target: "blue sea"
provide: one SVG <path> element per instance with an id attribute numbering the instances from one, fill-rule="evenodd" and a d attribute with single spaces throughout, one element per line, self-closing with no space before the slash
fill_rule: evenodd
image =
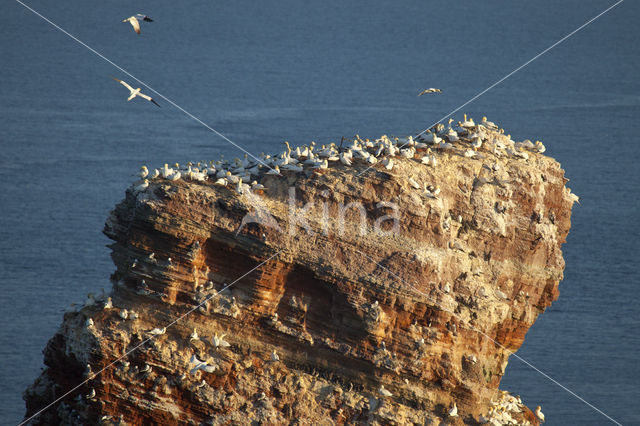
<path id="1" fill-rule="evenodd" d="M 27 0 L 30 7 L 251 153 L 281 150 L 283 141 L 327 143 L 351 135 L 411 134 L 423 130 L 613 4 L 613 0 L 469 1 L 227 1 L 112 1 L 104 2 Z M 108 278 L 113 269 L 102 228 L 109 211 L 118 202 L 140 166 L 242 156 L 242 152 L 174 107 L 164 99 L 13 0 L 5 0 L 0 7 L 0 385 L 0 424 L 18 424 L 25 412 L 22 393 L 43 369 L 42 350 L 60 325 L 64 308 L 110 286 Z M 640 184 L 640 73 L 640 4 L 627 0 L 460 110 L 477 118 L 486 115 L 518 139 L 543 140 L 548 153 L 564 165 L 571 189 L 582 198 L 572 213 L 572 228 L 563 250 L 567 265 L 559 299 L 532 326 L 518 355 L 580 397 L 623 424 L 640 424 L 640 302 L 640 207 L 638 199 Z M 521 395 L 528 407 L 542 406 L 549 425 L 608 425 L 607 418 L 526 364 L 512 358 L 500 387 Z M 155 97 L 162 109 L 140 99 L 126 102 L 128 91 L 110 77 L 121 78 Z M 147 13 L 155 22 L 142 24 L 141 36 L 121 20 L 135 13 Z M 443 89 L 439 95 L 416 97 L 427 86 Z"/>

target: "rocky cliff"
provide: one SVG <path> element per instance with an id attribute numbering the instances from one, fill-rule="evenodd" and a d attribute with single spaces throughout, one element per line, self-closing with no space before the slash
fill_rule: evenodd
<path id="1" fill-rule="evenodd" d="M 497 389 L 511 353 L 516 351 L 539 314 L 557 298 L 564 267 L 561 249 L 569 230 L 571 206 L 576 199 L 565 186 L 564 172 L 556 161 L 540 153 L 539 144 L 515 143 L 497 129 L 478 126 L 458 141 L 446 143 L 430 132 L 430 142 L 408 139 L 392 160 L 377 151 L 379 161 L 344 160 L 341 148 L 329 167 L 306 167 L 298 150 L 299 169 L 280 167 L 280 175 L 260 170 L 252 190 L 228 173 L 226 182 L 193 166 L 178 179 L 156 177 L 129 189 L 108 218 L 104 232 L 112 240 L 113 290 L 108 300 L 90 299 L 82 309 L 66 313 L 61 328 L 44 350 L 46 370 L 25 393 L 28 418 L 80 383 L 84 384 L 30 421 L 35 424 L 67 423 L 192 424 L 327 424 L 366 423 L 397 424 L 509 422 L 538 424 L 535 416 L 519 399 Z M 373 153 L 382 142 L 357 140 L 349 147 Z M 479 133 L 480 146 L 473 150 L 473 130 Z M 381 138 L 398 146 L 404 142 Z"/>

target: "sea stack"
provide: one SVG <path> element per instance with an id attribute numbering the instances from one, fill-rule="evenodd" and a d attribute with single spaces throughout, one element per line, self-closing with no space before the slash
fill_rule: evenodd
<path id="1" fill-rule="evenodd" d="M 354 151 L 348 163 L 329 159 L 327 168 L 307 167 L 300 157 L 297 168 L 269 174 L 265 166 L 252 179 L 265 187 L 258 192 L 213 184 L 215 180 L 148 178 L 148 187 L 139 190 L 133 185 L 108 218 L 103 232 L 113 241 L 112 309 L 95 304 L 64 315 L 63 324 L 44 350 L 46 369 L 25 394 L 28 418 L 85 379 L 87 364 L 94 374 L 82 387 L 31 420 L 31 424 L 79 423 L 176 424 L 303 423 L 422 424 L 441 421 L 456 425 L 508 415 L 514 422 L 536 424 L 540 421 L 521 401 L 498 388 L 510 355 L 518 350 L 535 319 L 558 297 L 564 266 L 561 248 L 569 232 L 571 209 L 576 197 L 568 190 L 561 164 L 525 143 L 515 143 L 498 129 L 478 128 L 445 145 L 412 142 L 413 156 L 394 154 L 392 169 Z M 484 141 L 472 157 L 463 155 L 478 136 Z M 228 345 L 213 346 L 211 337 L 223 335 Z M 146 340 L 150 330 L 167 328 L 165 332 Z M 370 158 L 378 149 L 361 141 Z M 194 369 L 193 355 L 209 369 Z M 404 139 L 389 138 L 401 152 Z M 124 310 L 137 313 L 136 320 L 119 314 Z M 420 160 L 433 155 L 433 166 Z M 514 409 L 496 410 L 501 403 Z M 196 328 L 199 339 L 190 338 Z M 94 326 L 84 326 L 89 317 Z"/>

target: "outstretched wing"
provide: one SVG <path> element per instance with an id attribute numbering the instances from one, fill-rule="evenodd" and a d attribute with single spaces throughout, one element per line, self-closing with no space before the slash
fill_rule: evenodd
<path id="1" fill-rule="evenodd" d="M 133 16 L 128 19 L 134 30 L 137 34 L 140 34 L 140 26 L 138 21 L 135 16 L 134 18 Z"/>
<path id="2" fill-rule="evenodd" d="M 125 82 L 121 80 L 114 77 L 112 77 L 113 79 L 117 81 L 125 87 L 131 92 L 135 91 L 134 90 L 132 87 Z"/>
<path id="3" fill-rule="evenodd" d="M 418 96 L 420 96 L 424 94 L 431 93 L 437 93 L 441 92 L 441 90 L 436 88 L 430 88 L 426 89 L 421 92 L 420 92 Z"/>
<path id="4" fill-rule="evenodd" d="M 151 102 L 157 106 L 160 107 L 160 105 L 151 97 L 142 93 L 140 93 L 137 95 Z"/>
<path id="5" fill-rule="evenodd" d="M 136 14 L 136 18 L 140 20 L 143 20 L 147 22 L 153 22 L 153 20 L 149 17 L 147 15 L 141 14 Z"/>

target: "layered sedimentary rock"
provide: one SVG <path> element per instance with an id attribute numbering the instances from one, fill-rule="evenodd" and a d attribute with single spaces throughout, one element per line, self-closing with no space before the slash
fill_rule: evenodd
<path id="1" fill-rule="evenodd" d="M 114 284 L 109 305 L 101 301 L 65 315 L 61 328 L 45 348 L 45 371 L 25 393 L 28 417 L 87 378 L 88 382 L 33 419 L 33 423 L 75 422 L 86 423 L 177 424 L 298 423 L 329 424 L 362 423 L 421 424 L 446 420 L 450 424 L 475 423 L 506 396 L 497 389 L 511 353 L 516 351 L 539 314 L 557 298 L 564 265 L 561 249 L 570 228 L 570 209 L 575 198 L 565 186 L 564 172 L 556 161 L 541 154 L 520 152 L 502 133 L 487 131 L 488 138 L 477 154 L 467 154 L 464 144 L 431 149 L 437 164 L 421 164 L 422 149 L 412 158 L 397 157 L 392 170 L 377 166 L 336 164 L 309 174 L 282 171 L 282 175 L 260 175 L 264 190 L 242 193 L 204 181 L 153 179 L 147 189 L 129 190 L 107 220 L 104 233 L 113 240 Z M 531 411 L 516 401 L 508 414 L 518 422 L 538 423 Z M 216 371 L 191 371 L 193 355 Z M 229 345 L 211 340 L 221 336 Z M 448 415 L 455 403 L 457 417 Z"/>

